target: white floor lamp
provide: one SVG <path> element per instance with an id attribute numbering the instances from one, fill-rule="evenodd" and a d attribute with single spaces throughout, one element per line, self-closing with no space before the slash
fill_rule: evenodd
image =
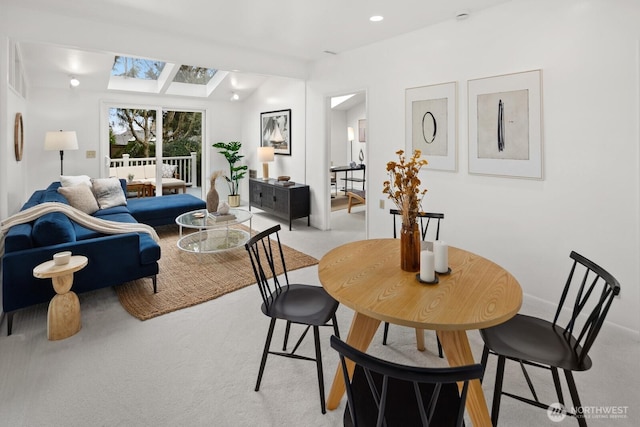
<path id="1" fill-rule="evenodd" d="M 63 175 L 63 154 L 64 150 L 78 150 L 78 145 L 77 136 L 75 131 L 61 131 L 50 131 L 46 133 L 44 149 L 47 150 L 59 150 L 60 155 L 61 169 L 60 175 Z"/>

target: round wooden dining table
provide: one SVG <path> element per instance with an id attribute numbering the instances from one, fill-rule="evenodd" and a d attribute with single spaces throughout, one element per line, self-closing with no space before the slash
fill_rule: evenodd
<path id="1" fill-rule="evenodd" d="M 400 267 L 400 239 L 371 239 L 348 243 L 333 249 L 323 256 L 319 264 L 319 279 L 326 291 L 335 299 L 355 312 L 346 342 L 365 353 L 381 321 L 416 328 L 419 349 L 423 329 L 436 330 L 450 367 L 475 364 L 466 331 L 485 328 L 502 323 L 514 316 L 520 309 L 522 301 L 522 290 L 516 279 L 502 267 L 476 254 L 454 247 L 448 247 L 448 259 L 451 272 L 446 275 L 438 275 L 439 283 L 434 285 L 420 283 L 416 277 L 417 273 L 403 271 Z M 474 426 L 491 426 L 487 405 L 479 380 L 474 380 L 470 385 L 466 406 L 470 418 Z M 339 364 L 327 401 L 327 409 L 337 409 L 346 389 Z M 353 363 L 347 362 L 349 374 L 353 373 Z"/>

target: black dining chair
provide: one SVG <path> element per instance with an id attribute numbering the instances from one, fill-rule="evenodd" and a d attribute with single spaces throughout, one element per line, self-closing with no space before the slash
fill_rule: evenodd
<path id="1" fill-rule="evenodd" d="M 572 251 L 570 257 L 573 262 L 552 322 L 522 314 L 518 314 L 506 322 L 480 331 L 481 336 L 484 341 L 484 347 L 481 364 L 486 368 L 489 354 L 497 355 L 498 359 L 494 390 L 492 410 L 492 424 L 497 427 L 501 398 L 502 394 L 514 398 L 522 402 L 548 410 L 551 405 L 540 402 L 525 365 L 547 369 L 551 372 L 558 399 L 563 408 L 556 408 L 564 414 L 576 417 L 579 425 L 583 427 L 588 424 L 580 412 L 581 404 L 572 371 L 585 371 L 591 368 L 592 362 L 588 354 L 600 330 L 614 298 L 620 291 L 620 286 L 617 280 L 605 270 L 580 254 Z M 518 362 L 534 399 L 502 391 L 505 363 L 506 359 Z M 563 370 L 573 405 L 573 410 L 566 410 L 560 382 L 559 370 Z"/>
<path id="2" fill-rule="evenodd" d="M 435 220 L 436 232 L 435 230 L 434 240 L 439 240 L 440 226 L 440 221 L 445 218 L 443 213 L 421 212 L 418 215 L 421 238 L 423 242 L 427 239 L 430 222 Z M 397 209 L 389 209 L 393 219 L 393 237 L 397 239 L 397 220 L 402 218 L 402 212 Z M 389 323 L 385 322 L 384 326 L 383 341 L 383 345 L 387 345 L 387 341 L 389 328 Z M 440 358 L 443 358 L 443 351 L 439 340 L 436 336 L 437 340 L 438 352 Z"/>
<path id="3" fill-rule="evenodd" d="M 330 296 L 322 287 L 303 284 L 290 284 L 279 236 L 280 224 L 252 236 L 245 244 L 263 301 L 261 308 L 263 313 L 271 319 L 264 348 L 255 391 L 259 390 L 268 355 L 276 355 L 296 359 L 316 362 L 322 414 L 326 413 L 324 386 L 319 330 L 319 326 L 333 326 L 334 333 L 339 336 L 336 314 L 339 303 Z M 271 351 L 270 346 L 277 318 L 285 320 L 286 324 L 283 351 Z M 311 326 L 313 329 L 315 348 L 315 358 L 295 354 Z M 299 339 L 291 351 L 286 352 L 291 323 L 306 326 Z"/>
<path id="4" fill-rule="evenodd" d="M 344 426 L 385 426 L 389 427 L 432 426 L 442 427 L 463 425 L 466 399 L 468 391 L 469 381 L 482 378 L 483 372 L 482 365 L 478 364 L 456 367 L 428 368 L 403 365 L 380 359 L 353 348 L 336 337 L 331 336 L 331 345 L 339 354 L 345 383 L 348 402 L 343 417 Z M 346 358 L 354 362 L 355 367 L 351 380 L 347 371 Z"/>

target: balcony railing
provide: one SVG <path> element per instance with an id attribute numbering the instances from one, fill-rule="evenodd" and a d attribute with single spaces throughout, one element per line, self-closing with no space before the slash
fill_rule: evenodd
<path id="1" fill-rule="evenodd" d="M 162 157 L 163 164 L 176 165 L 180 179 L 184 180 L 187 186 L 197 187 L 197 153 L 191 151 L 190 156 L 184 156 Z M 108 158 L 109 168 L 116 167 L 140 166 L 149 165 L 156 165 L 156 157 L 138 158 L 131 158 L 129 154 L 123 154 L 123 158 Z"/>

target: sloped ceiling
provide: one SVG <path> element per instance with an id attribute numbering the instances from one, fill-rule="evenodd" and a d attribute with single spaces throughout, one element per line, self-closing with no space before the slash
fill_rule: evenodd
<path id="1" fill-rule="evenodd" d="M 81 80 L 81 87 L 86 90 L 105 90 L 114 55 L 127 55 L 231 71 L 228 80 L 212 97 L 228 99 L 233 88 L 231 77 L 240 86 L 251 87 L 260 84 L 259 74 L 303 78 L 308 64 L 331 54 L 338 54 L 382 40 L 452 19 L 461 12 L 472 14 L 510 0 L 399 0 L 392 2 L 385 0 L 328 0 L 312 2 L 287 0 L 182 0 L 95 0 L 87 1 L 67 0 L 4 0 L 4 23 L 8 35 L 20 43 L 27 76 L 31 85 L 49 87 L 68 85 L 68 74 L 76 73 Z M 369 22 L 371 15 L 384 15 L 382 22 Z"/>

